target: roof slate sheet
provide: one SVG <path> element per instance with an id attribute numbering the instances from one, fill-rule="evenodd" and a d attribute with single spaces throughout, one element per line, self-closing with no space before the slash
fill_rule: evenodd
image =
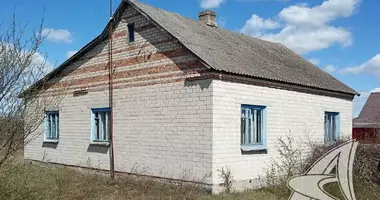
<path id="1" fill-rule="evenodd" d="M 130 1 L 132 3 L 177 39 L 212 68 L 216 70 L 266 79 L 333 91 L 336 91 L 351 94 L 358 94 L 357 92 L 292 51 L 281 44 L 263 40 L 220 28 L 212 27 L 183 16 L 147 5 L 137 1 Z"/>
<path id="2" fill-rule="evenodd" d="M 380 124 L 380 93 L 371 93 L 368 99 L 358 117 L 353 120 L 354 124 Z"/>
<path id="3" fill-rule="evenodd" d="M 203 61 L 207 67 L 219 71 L 284 83 L 341 93 L 352 95 L 359 95 L 359 93 L 352 89 L 329 74 L 311 63 L 281 44 L 263 40 L 221 28 L 208 26 L 202 23 L 180 15 L 144 4 L 138 1 L 124 0 L 116 11 L 113 19 L 120 20 L 121 13 L 125 10 L 128 4 L 134 7 L 161 28 L 172 37 L 176 39 Z M 109 22 L 102 33 L 61 65 L 25 91 L 31 91 L 39 86 L 43 82 L 55 76 L 66 67 L 100 42 L 106 38 L 110 24 Z"/>

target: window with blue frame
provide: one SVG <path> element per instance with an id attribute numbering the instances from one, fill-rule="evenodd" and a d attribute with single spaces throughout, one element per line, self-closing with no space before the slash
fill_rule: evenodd
<path id="1" fill-rule="evenodd" d="M 58 140 L 59 136 L 59 112 L 57 111 L 46 111 L 45 114 L 45 138 L 43 138 L 47 141 L 52 140 Z"/>
<path id="2" fill-rule="evenodd" d="M 339 138 L 340 124 L 339 113 L 335 112 L 325 112 L 324 123 L 324 128 L 325 132 L 324 139 L 325 143 L 333 142 Z"/>
<path id="3" fill-rule="evenodd" d="M 242 105 L 241 110 L 241 148 L 243 151 L 262 150 L 266 149 L 266 107 L 264 106 Z"/>
<path id="4" fill-rule="evenodd" d="M 111 109 L 109 108 L 103 108 L 101 109 L 92 109 L 91 118 L 91 138 L 92 142 L 108 142 L 109 140 L 110 120 L 110 115 Z"/>
<path id="5" fill-rule="evenodd" d="M 128 23 L 128 30 L 129 38 L 128 36 L 129 42 L 134 42 L 135 40 L 135 27 L 134 23 L 130 23 L 129 25 Z"/>

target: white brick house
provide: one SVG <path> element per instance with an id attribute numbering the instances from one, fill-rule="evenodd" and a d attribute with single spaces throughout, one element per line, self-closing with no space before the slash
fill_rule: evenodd
<path id="1" fill-rule="evenodd" d="M 200 22 L 137 2 L 123 1 L 114 15 L 113 50 L 113 139 L 115 168 L 117 172 L 132 173 L 179 180 L 194 181 L 216 186 L 221 182 L 218 170 L 224 167 L 229 167 L 240 187 L 251 187 L 249 181 L 257 178 L 271 158 L 276 158 L 275 141 L 289 132 L 298 138 L 302 138 L 307 131 L 312 132 L 320 142 L 334 140 L 341 133 L 350 135 L 352 128 L 352 99 L 358 93 L 282 45 L 246 36 L 216 27 L 214 13 L 209 11 L 200 13 Z M 40 135 L 25 147 L 25 159 L 82 167 L 110 170 L 109 132 L 110 122 L 108 64 L 108 25 L 101 34 L 55 70 L 46 76 L 44 80 L 49 80 L 49 88 L 43 91 L 44 95 L 62 96 L 62 101 L 57 105 L 44 107 L 40 114 L 45 116 L 45 120 L 35 132 Z M 36 82 L 29 90 L 40 91 Z M 63 93 L 59 89 L 67 86 L 68 90 Z"/>

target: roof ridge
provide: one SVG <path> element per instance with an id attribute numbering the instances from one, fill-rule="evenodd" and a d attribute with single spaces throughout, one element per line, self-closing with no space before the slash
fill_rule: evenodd
<path id="1" fill-rule="evenodd" d="M 273 44 L 282 45 L 281 43 L 272 41 L 266 40 L 253 36 L 247 35 L 243 33 L 239 32 L 229 29 L 222 27 L 218 26 L 216 27 L 209 27 L 212 28 L 216 28 L 217 30 L 226 31 L 230 32 L 237 35 L 242 36 L 248 39 L 258 40 L 271 43 Z M 176 15 L 180 17 L 185 18 L 199 24 L 199 25 L 203 25 L 196 20 L 192 18 L 182 15 L 182 14 L 167 10 L 149 5 L 140 1 L 134 0 L 126 0 L 127 2 L 129 1 L 133 3 L 137 3 L 142 4 L 145 6 L 147 6 L 157 10 L 171 14 Z"/>
<path id="2" fill-rule="evenodd" d="M 302 57 L 282 44 L 253 37 L 228 29 L 221 27 L 216 28 L 210 27 L 195 20 L 177 13 L 148 5 L 139 1 L 131 0 L 122 0 L 114 15 L 115 19 L 119 20 L 119 14 L 125 10 L 128 5 L 131 5 L 146 17 L 156 23 L 159 27 L 167 32 L 172 37 L 176 39 L 194 54 L 206 66 L 215 70 L 242 76 L 248 76 L 261 79 L 304 87 L 323 90 L 329 95 L 334 95 L 352 100 L 353 96 L 358 94 L 357 92 L 327 73 L 321 72 L 321 69 L 312 64 Z M 109 22 L 101 34 L 79 50 L 75 55 L 68 59 L 57 68 L 52 71 L 39 81 L 35 83 L 25 91 L 32 91 L 33 88 L 40 86 L 43 80 L 47 80 L 53 77 L 73 62 L 79 57 L 83 55 L 104 39 L 108 32 Z"/>
<path id="3" fill-rule="evenodd" d="M 128 2 L 129 1 L 133 3 L 137 3 L 142 4 L 145 6 L 148 6 L 154 9 L 158 10 L 172 14 L 178 15 L 178 16 L 186 18 L 195 21 L 193 22 L 197 22 L 197 21 L 191 18 L 185 16 L 178 13 L 167 10 L 165 10 L 161 8 L 155 7 L 145 3 L 135 0 L 124 0 Z"/>
<path id="4" fill-rule="evenodd" d="M 222 71 L 239 75 L 246 75 L 257 78 L 262 78 L 272 81 L 289 83 L 305 87 L 320 89 L 335 92 L 340 92 L 345 94 L 360 95 L 360 94 L 328 73 L 311 63 L 293 51 L 282 44 L 247 35 L 228 29 L 221 27 L 216 28 L 207 26 L 193 19 L 174 12 L 151 6 L 138 1 L 132 1 L 126 0 L 137 7 L 171 35 L 179 40 L 182 44 L 213 69 L 218 71 Z"/>

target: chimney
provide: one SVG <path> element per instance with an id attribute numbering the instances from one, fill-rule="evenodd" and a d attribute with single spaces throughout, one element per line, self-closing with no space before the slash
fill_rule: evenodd
<path id="1" fill-rule="evenodd" d="M 217 27 L 216 18 L 216 13 L 214 11 L 208 10 L 206 10 L 199 13 L 199 22 L 203 23 L 211 27 Z"/>

